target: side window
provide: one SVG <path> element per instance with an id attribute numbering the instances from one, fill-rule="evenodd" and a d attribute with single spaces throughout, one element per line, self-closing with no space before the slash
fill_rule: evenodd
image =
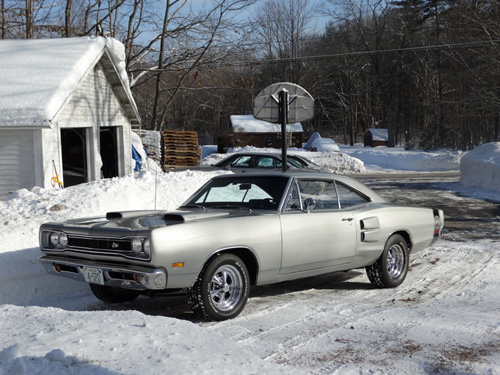
<path id="1" fill-rule="evenodd" d="M 335 185 L 333 181 L 304 180 L 299 180 L 298 184 L 299 184 L 300 193 L 302 201 L 308 198 L 313 198 L 315 202 L 314 210 L 329 209 L 338 209 L 339 205 Z"/>
<path id="2" fill-rule="evenodd" d="M 347 186 L 341 183 L 337 183 L 337 187 L 339 196 L 340 206 L 343 209 L 362 204 L 366 204 L 370 201 L 367 197 L 353 190 Z"/>
<path id="3" fill-rule="evenodd" d="M 251 156 L 242 156 L 237 158 L 231 163 L 232 168 L 233 167 L 249 167 L 251 162 Z"/>
<path id="4" fill-rule="evenodd" d="M 275 159 L 271 157 L 261 157 L 257 159 L 256 166 L 259 168 L 275 168 L 276 166 L 276 159 Z"/>

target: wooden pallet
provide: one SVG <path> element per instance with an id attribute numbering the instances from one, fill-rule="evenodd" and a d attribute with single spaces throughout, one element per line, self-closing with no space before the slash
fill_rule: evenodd
<path id="1" fill-rule="evenodd" d="M 201 156 L 201 149 L 198 144 L 198 136 L 196 131 L 177 131 L 167 130 L 162 132 L 163 165 L 166 170 L 170 167 L 189 166 L 195 166 L 199 165 Z"/>

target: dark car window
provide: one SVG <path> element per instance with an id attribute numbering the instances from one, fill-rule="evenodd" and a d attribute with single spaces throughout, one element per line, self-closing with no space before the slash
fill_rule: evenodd
<path id="1" fill-rule="evenodd" d="M 340 206 L 342 208 L 347 208 L 358 205 L 367 203 L 371 200 L 369 198 L 341 183 L 337 183 L 337 188 L 339 196 Z"/>
<path id="2" fill-rule="evenodd" d="M 329 209 L 338 209 L 339 207 L 337 192 L 334 181 L 308 180 L 300 180 L 298 181 L 302 202 L 303 202 L 308 198 L 314 199 L 315 203 L 314 210 Z"/>

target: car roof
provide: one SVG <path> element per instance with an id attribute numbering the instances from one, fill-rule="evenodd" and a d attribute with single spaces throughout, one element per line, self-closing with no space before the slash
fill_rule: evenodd
<path id="1" fill-rule="evenodd" d="M 278 152 L 258 152 L 253 151 L 249 152 L 235 152 L 232 154 L 227 156 L 226 158 L 232 157 L 235 156 L 272 156 L 276 157 L 275 156 L 281 157 L 282 154 Z"/>
<path id="2" fill-rule="evenodd" d="M 272 172 L 268 172 L 236 174 L 227 174 L 215 176 L 211 179 L 230 178 L 235 178 L 233 179 L 254 177 L 258 178 L 267 177 L 275 177 L 294 178 L 320 180 L 334 180 L 345 184 L 365 195 L 369 196 L 373 202 L 385 202 L 387 201 L 375 192 L 359 181 L 353 178 L 343 175 L 325 172 L 306 171 L 296 170 L 289 171 L 283 172 L 278 171 Z"/>

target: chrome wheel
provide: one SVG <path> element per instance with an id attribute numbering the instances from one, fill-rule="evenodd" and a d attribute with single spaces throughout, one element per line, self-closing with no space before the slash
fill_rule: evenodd
<path id="1" fill-rule="evenodd" d="M 211 320 L 220 321 L 233 318 L 240 314 L 246 304 L 248 298 L 250 283 L 250 279 L 248 270 L 245 264 L 240 258 L 233 254 L 228 253 L 226 254 L 218 254 L 213 257 L 206 263 L 192 287 L 188 289 L 188 303 L 195 314 L 204 319 Z"/>
<path id="2" fill-rule="evenodd" d="M 388 251 L 387 258 L 387 269 L 389 277 L 394 279 L 399 277 L 402 273 L 405 267 L 405 255 L 404 250 L 400 244 L 395 244 L 390 247 Z"/>
<path id="3" fill-rule="evenodd" d="M 218 268 L 213 275 L 210 287 L 210 297 L 215 307 L 221 311 L 231 311 L 240 302 L 243 292 L 243 279 L 241 274 L 237 268 L 231 265 L 227 264 Z"/>
<path id="4" fill-rule="evenodd" d="M 388 239 L 382 253 L 375 263 L 366 267 L 367 275 L 371 283 L 379 287 L 386 288 L 391 288 L 399 286 L 405 279 L 408 271 L 409 255 L 408 244 L 405 238 L 399 234 L 395 234 Z"/>

